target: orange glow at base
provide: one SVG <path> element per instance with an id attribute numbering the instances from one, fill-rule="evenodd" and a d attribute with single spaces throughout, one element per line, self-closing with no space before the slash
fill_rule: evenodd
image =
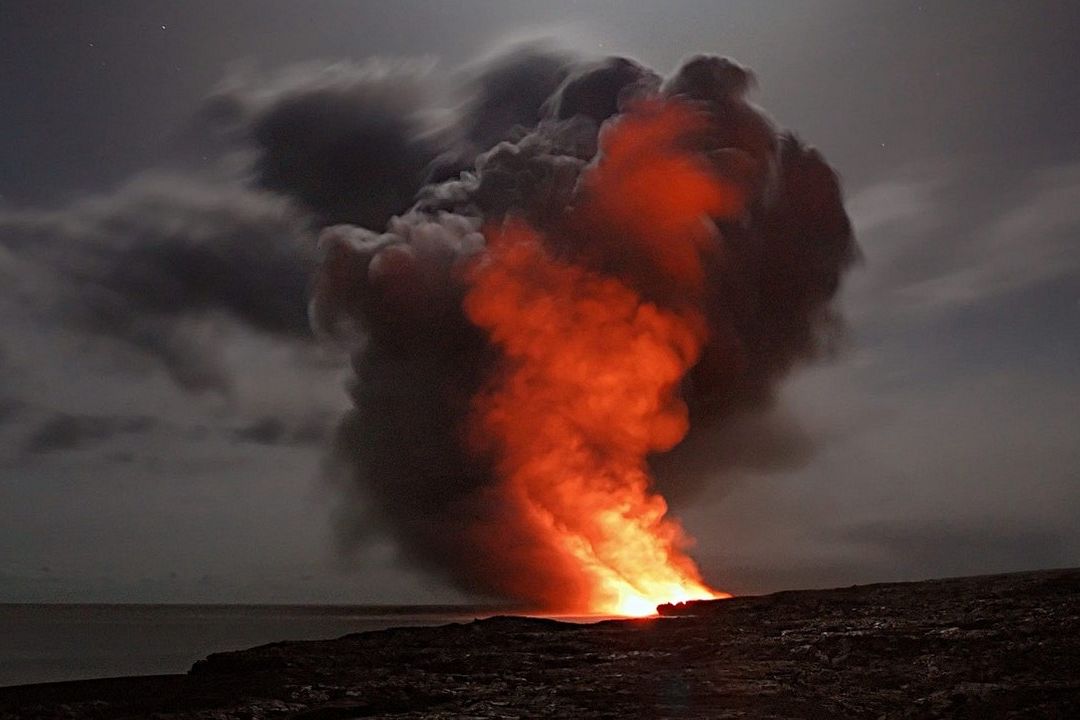
<path id="1" fill-rule="evenodd" d="M 551 255 L 543 235 L 517 220 L 487 232 L 488 253 L 471 269 L 464 311 L 473 323 L 487 331 L 504 356 L 503 369 L 474 401 L 473 443 L 491 455 L 505 496 L 560 568 L 548 574 L 564 578 L 565 587 L 546 588 L 543 600 L 554 610 L 630 616 L 653 615 L 658 604 L 729 596 L 709 588 L 686 551 L 691 542 L 678 523 L 667 515 L 667 502 L 653 490 L 646 460 L 650 453 L 668 451 L 684 438 L 689 426 L 688 411 L 678 392 L 683 377 L 696 362 L 706 338 L 706 325 L 693 300 L 702 277 L 700 249 L 716 232 L 708 217 L 735 214 L 741 204 L 735 191 L 680 146 L 702 121 L 682 104 L 653 105 L 625 117 L 604 133 L 600 160 L 585 177 L 585 197 L 577 212 L 589 214 L 582 224 L 607 229 L 634 252 L 651 257 L 658 278 L 687 299 L 663 306 L 645 299 L 626 281 Z M 618 254 L 622 246 L 615 244 L 600 251 Z"/>

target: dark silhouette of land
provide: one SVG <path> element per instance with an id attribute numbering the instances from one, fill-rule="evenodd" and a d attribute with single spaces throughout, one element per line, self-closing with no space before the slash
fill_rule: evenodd
<path id="1" fill-rule="evenodd" d="M 659 618 L 578 625 L 537 618 L 500 617 L 440 627 L 395 629 L 349 635 L 336 640 L 276 643 L 242 651 L 216 654 L 194 665 L 188 674 L 72 682 L 0 688 L 0 719 L 204 718 L 218 720 L 276 718 L 603 718 L 1080 718 L 1080 570 L 1073 569 L 775 594 L 663 607 Z"/>

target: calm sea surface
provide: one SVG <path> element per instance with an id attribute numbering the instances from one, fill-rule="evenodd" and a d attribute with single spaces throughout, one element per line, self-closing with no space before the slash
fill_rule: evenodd
<path id="1" fill-rule="evenodd" d="M 348 633 L 409 625 L 438 625 L 497 614 L 498 609 L 474 607 L 314 606 L 104 605 L 0 605 L 0 686 L 53 681 L 144 674 L 183 673 L 196 661 L 214 652 L 239 649 L 281 640 L 302 640 L 335 638 Z"/>

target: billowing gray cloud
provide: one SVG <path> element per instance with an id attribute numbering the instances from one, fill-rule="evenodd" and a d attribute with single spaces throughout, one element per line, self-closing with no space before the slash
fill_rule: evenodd
<path id="1" fill-rule="evenodd" d="M 689 58 L 667 82 L 631 60 L 615 58 L 574 68 L 551 90 L 549 74 L 532 75 L 527 97 L 551 91 L 534 126 L 498 142 L 456 178 L 427 186 L 413 210 L 391 220 L 382 232 L 344 225 L 326 229 L 321 238 L 325 253 L 311 309 L 317 328 L 355 343 L 353 399 L 357 408 L 340 424 L 335 447 L 336 468 L 352 483 L 343 517 L 346 544 L 381 527 L 398 539 L 408 559 L 453 581 L 463 590 L 555 605 L 574 601 L 556 551 L 511 501 L 503 501 L 499 474 L 465 440 L 478 396 L 511 362 L 465 311 L 469 263 L 491 257 L 486 235 L 506 220 L 528 222 L 563 261 L 624 284 L 660 308 L 700 307 L 709 337 L 681 390 L 694 428 L 685 442 L 654 463 L 659 487 L 687 497 L 723 471 L 738 467 L 798 467 L 810 454 L 811 438 L 770 409 L 779 382 L 794 366 L 827 353 L 840 325 L 830 304 L 857 252 L 836 175 L 819 153 L 776 126 L 745 98 L 753 77 L 735 62 L 710 55 Z M 621 197 L 632 209 L 623 216 L 602 204 L 590 171 L 604 172 L 604 143 L 621 123 L 648 116 L 651 101 L 700 111 L 703 128 L 679 140 L 746 200 L 738 216 L 717 220 L 713 237 L 688 251 L 700 255 L 703 290 L 691 292 L 662 255 L 650 254 L 649 223 L 665 213 L 666 174 L 643 174 Z"/>
<path id="2" fill-rule="evenodd" d="M 116 339 L 160 360 L 180 385 L 191 390 L 226 390 L 230 382 L 216 362 L 216 349 L 205 341 L 200 324 L 221 317 L 285 339 L 309 338 L 306 307 L 309 279 L 316 251 L 304 216 L 279 197 L 229 184 L 212 184 L 192 178 L 154 175 L 137 178 L 112 194 L 88 198 L 59 209 L 0 212 L 0 246 L 18 266 L 11 270 L 13 277 L 27 269 L 37 275 L 36 283 L 21 286 L 20 300 L 26 312 L 39 313 L 44 321 L 57 320 L 80 331 Z"/>
<path id="3" fill-rule="evenodd" d="M 371 61 L 365 64 L 299 65 L 265 77 L 236 71 L 209 96 L 203 113 L 255 150 L 253 173 L 258 186 L 293 197 L 317 216 L 321 224 L 349 222 L 378 226 L 409 207 L 422 183 L 427 166 L 437 153 L 426 101 L 425 80 L 430 64 L 417 62 Z"/>
<path id="4" fill-rule="evenodd" d="M 542 41 L 513 46 L 479 64 L 464 71 L 463 85 L 456 93 L 464 96 L 441 135 L 444 146 L 427 171 L 425 186 L 456 179 L 460 173 L 474 169 L 478 157 L 503 140 L 516 140 L 527 133 L 548 113 L 545 104 L 571 71 L 578 59 L 568 52 L 555 49 Z"/>

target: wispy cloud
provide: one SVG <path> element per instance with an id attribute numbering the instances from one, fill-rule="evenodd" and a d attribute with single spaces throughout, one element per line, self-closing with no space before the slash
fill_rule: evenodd
<path id="1" fill-rule="evenodd" d="M 1080 274 L 1080 163 L 1036 170 L 1000 192 L 991 205 L 965 205 L 962 189 L 977 169 L 974 164 L 952 163 L 900 173 L 900 177 L 866 187 L 851 198 L 850 208 L 866 257 L 865 275 L 854 279 L 851 295 L 857 315 L 870 309 L 894 312 L 940 313 L 969 308 L 982 302 Z"/>
<path id="2" fill-rule="evenodd" d="M 1050 168 L 1035 174 L 1016 189 L 1017 201 L 1012 205 L 1003 204 L 1000 213 L 978 226 L 967 238 L 958 238 L 953 264 L 941 273 L 904 288 L 904 294 L 914 305 L 931 308 L 970 305 L 987 299 L 1080 273 L 1080 164 Z"/>
<path id="3" fill-rule="evenodd" d="M 143 434 L 152 430 L 157 423 L 153 418 L 146 416 L 132 416 L 126 417 L 56 413 L 37 427 L 25 441 L 25 450 L 30 453 L 41 454 L 80 449 L 105 442 L 117 435 L 126 434 Z"/>

